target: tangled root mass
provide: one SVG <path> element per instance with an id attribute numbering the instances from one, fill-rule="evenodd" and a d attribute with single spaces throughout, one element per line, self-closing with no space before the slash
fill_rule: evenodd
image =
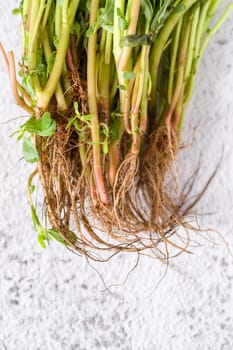
<path id="1" fill-rule="evenodd" d="M 37 144 L 40 150 L 40 161 L 38 165 L 38 170 L 45 197 L 46 214 L 53 228 L 57 230 L 70 248 L 93 259 L 100 260 L 110 256 L 122 251 L 134 252 L 150 254 L 161 259 L 166 259 L 169 245 L 180 252 L 187 250 L 189 235 L 179 237 L 177 229 L 181 226 L 186 228 L 184 217 L 183 203 L 177 200 L 176 192 L 177 178 L 175 160 L 179 145 L 177 133 L 169 134 L 166 126 L 160 126 L 149 135 L 149 142 L 140 155 L 121 152 L 121 163 L 118 169 L 114 185 L 108 185 L 109 204 L 102 203 L 96 194 L 93 175 L 91 171 L 92 165 L 92 149 L 85 141 L 85 165 L 82 161 L 80 150 L 84 143 L 74 127 L 67 128 L 67 121 L 72 114 L 71 110 L 69 115 L 64 115 L 53 112 L 53 117 L 57 122 L 57 132 L 46 140 L 38 136 Z M 76 82 L 74 89 L 82 113 L 87 113 L 86 95 L 76 76 Z M 102 160 L 104 168 L 108 169 L 108 157 Z M 187 225 L 186 233 L 192 227 Z"/>

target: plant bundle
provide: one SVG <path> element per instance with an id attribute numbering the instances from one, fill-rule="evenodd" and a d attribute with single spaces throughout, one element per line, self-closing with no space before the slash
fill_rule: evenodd
<path id="1" fill-rule="evenodd" d="M 27 189 L 34 227 L 38 234 L 38 240 L 44 248 L 48 240 L 55 239 L 77 252 L 93 259 L 100 259 L 99 253 L 107 252 L 113 255 L 120 251 L 139 252 L 151 252 L 162 259 L 167 256 L 169 244 L 179 251 L 187 251 L 189 236 L 182 237 L 176 232 L 179 227 L 192 228 L 184 221 L 192 206 L 187 204 L 188 191 L 183 191 L 182 198 L 175 198 L 177 177 L 175 164 L 186 108 L 192 94 L 197 69 L 206 45 L 227 17 L 233 6 L 231 2 L 217 21 L 215 15 L 222 1 L 220 0 L 66 0 L 21 0 L 19 8 L 13 11 L 20 14 L 22 22 L 22 42 L 23 50 L 18 79 L 13 52 L 6 53 L 0 44 L 0 49 L 8 71 L 15 101 L 31 115 L 16 133 L 23 145 L 23 155 L 26 161 L 36 164 L 36 170 L 29 176 Z M 43 221 L 35 203 L 35 178 L 38 174 L 43 189 L 44 197 Z"/>

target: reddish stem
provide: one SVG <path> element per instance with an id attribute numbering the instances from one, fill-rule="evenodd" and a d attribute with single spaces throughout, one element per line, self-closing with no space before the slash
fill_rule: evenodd
<path id="1" fill-rule="evenodd" d="M 75 69 L 75 67 L 73 63 L 72 55 L 70 47 L 68 47 L 66 55 L 66 60 L 68 67 L 70 71 L 74 71 Z"/>
<path id="2" fill-rule="evenodd" d="M 28 113 L 33 114 L 33 110 L 27 105 L 23 99 L 19 96 L 17 87 L 16 70 L 15 65 L 14 54 L 11 50 L 8 54 L 9 71 L 11 87 L 12 93 L 17 104 L 27 111 Z"/>

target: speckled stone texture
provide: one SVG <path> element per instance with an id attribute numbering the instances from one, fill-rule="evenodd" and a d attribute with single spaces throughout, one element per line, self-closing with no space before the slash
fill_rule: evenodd
<path id="1" fill-rule="evenodd" d="M 137 256 L 120 255 L 107 264 L 90 264 L 84 259 L 72 254 L 54 242 L 46 250 L 42 250 L 38 244 L 33 229 L 27 204 L 25 187 L 26 177 L 32 167 L 21 160 L 21 148 L 14 138 L 9 138 L 9 134 L 16 129 L 23 120 L 16 120 L 6 124 L 10 119 L 25 114 L 16 107 L 11 96 L 7 75 L 1 61 L 0 66 L 0 163 L 0 251 L 0 350 L 144 350 L 233 350 L 233 259 L 223 242 L 216 233 L 209 234 L 213 241 L 207 241 L 196 235 L 196 244 L 192 249 L 193 255 L 184 254 L 172 261 L 166 275 L 158 285 L 167 268 L 161 262 L 144 257 L 125 282 L 128 273 L 136 263 Z M 233 183 L 232 179 L 233 165 L 233 67 L 232 63 L 233 51 L 233 15 L 227 22 L 208 47 L 199 71 L 195 92 L 187 116 L 185 129 L 183 134 L 184 142 L 187 146 L 181 153 L 178 165 L 184 179 L 194 170 L 200 156 L 201 166 L 194 192 L 198 192 L 211 174 L 224 151 L 220 167 L 210 187 L 197 207 L 197 211 L 200 215 L 199 220 L 202 227 L 213 227 L 220 232 L 233 252 Z M 11 9 L 17 5 L 17 1 L 0 1 L 0 38 L 6 48 L 15 50 L 17 61 L 20 57 L 20 38 L 19 19 L 11 16 Z M 107 291 L 105 286 L 112 287 Z"/>

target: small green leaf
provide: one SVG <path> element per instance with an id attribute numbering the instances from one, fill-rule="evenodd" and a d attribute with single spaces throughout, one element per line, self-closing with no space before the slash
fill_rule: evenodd
<path id="1" fill-rule="evenodd" d="M 30 133 L 36 133 L 38 130 L 38 120 L 34 117 L 36 116 L 34 116 L 30 117 L 22 126 L 21 124 L 21 129 L 24 131 L 26 131 Z"/>
<path id="2" fill-rule="evenodd" d="M 37 238 L 39 243 L 44 250 L 46 248 L 45 239 L 44 235 L 41 233 L 37 236 L 39 237 Z"/>
<path id="3" fill-rule="evenodd" d="M 76 21 L 77 22 L 74 22 L 72 26 L 71 33 L 77 35 L 75 36 L 79 37 L 81 29 L 81 27 L 80 23 Z"/>
<path id="4" fill-rule="evenodd" d="M 50 136 L 54 134 L 56 130 L 56 123 L 51 117 L 49 112 L 45 112 L 42 117 L 37 121 L 41 121 L 41 131 L 37 133 L 39 134 L 37 135 L 44 136 Z"/>
<path id="5" fill-rule="evenodd" d="M 45 71 L 45 65 L 41 63 L 39 64 L 37 64 L 36 69 L 36 71 L 38 74 L 46 72 Z"/>
<path id="6" fill-rule="evenodd" d="M 23 143 L 23 156 L 26 161 L 32 163 L 39 161 L 39 155 L 37 150 L 34 144 L 32 143 L 31 138 L 24 138 Z"/>
<path id="7" fill-rule="evenodd" d="M 30 188 L 30 193 L 32 194 L 35 190 L 36 186 L 35 188 L 35 185 L 31 185 Z"/>
<path id="8" fill-rule="evenodd" d="M 75 115 L 74 117 L 69 120 L 66 126 L 66 129 L 68 129 L 73 125 L 75 124 L 73 123 L 77 120 L 77 116 Z"/>
<path id="9" fill-rule="evenodd" d="M 108 154 L 108 143 L 106 142 L 104 142 L 102 146 L 103 151 L 104 155 Z"/>
<path id="10" fill-rule="evenodd" d="M 24 136 L 24 131 L 21 131 L 18 136 L 17 139 L 19 142 Z"/>
<path id="11" fill-rule="evenodd" d="M 56 130 L 56 122 L 52 119 L 50 114 L 49 112 L 45 112 L 42 116 L 41 118 L 37 119 L 33 116 L 24 124 L 21 127 L 21 129 L 30 133 L 34 133 L 44 137 L 46 136 L 50 136 L 54 134 Z"/>
<path id="12" fill-rule="evenodd" d="M 128 28 L 128 23 L 124 16 L 124 15 L 119 7 L 118 9 L 117 7 L 118 23 L 118 29 L 120 30 L 124 30 Z"/>
<path id="13" fill-rule="evenodd" d="M 75 114 L 79 115 L 80 114 L 79 111 L 78 103 L 76 100 L 73 105 L 74 105 Z"/>
<path id="14" fill-rule="evenodd" d="M 57 47 L 59 43 L 59 40 L 57 36 L 55 34 L 53 37 L 53 42 L 55 47 Z"/>
<path id="15" fill-rule="evenodd" d="M 18 134 L 21 134 L 22 132 L 22 130 L 20 129 L 15 131 L 9 135 L 10 138 Z M 18 135 L 18 137 L 19 137 L 19 136 Z"/>
<path id="16" fill-rule="evenodd" d="M 49 229 L 47 230 L 48 236 L 48 237 L 52 238 L 59 242 L 60 243 L 65 244 L 63 245 L 68 245 L 67 243 L 56 229 Z"/>
<path id="17" fill-rule="evenodd" d="M 33 109 L 36 105 L 36 101 L 35 100 L 31 100 L 30 105 L 31 108 Z"/>
<path id="18" fill-rule="evenodd" d="M 93 117 L 93 115 L 91 114 L 87 114 L 89 115 L 82 115 L 80 118 L 81 121 L 91 121 Z"/>
<path id="19" fill-rule="evenodd" d="M 123 37 L 120 42 L 120 44 L 121 46 L 134 47 L 145 45 L 152 45 L 153 41 L 152 40 L 152 36 L 150 35 L 130 35 Z"/>
<path id="20" fill-rule="evenodd" d="M 92 24 L 91 24 L 86 32 L 86 36 L 89 37 L 95 33 L 96 33 L 99 28 L 99 24 L 96 22 Z"/>
<path id="21" fill-rule="evenodd" d="M 31 97 L 34 99 L 35 97 L 35 91 L 32 85 L 31 81 L 31 77 L 32 76 L 29 75 L 25 76 L 22 80 L 22 84 L 25 89 L 30 96 Z"/>
<path id="22" fill-rule="evenodd" d="M 17 15 L 21 13 L 21 8 L 16 8 L 12 10 L 12 14 L 15 15 Z"/>
<path id="23" fill-rule="evenodd" d="M 133 72 L 131 72 L 125 71 L 123 74 L 124 79 L 126 80 L 130 80 L 136 77 L 137 73 Z"/>
<path id="24" fill-rule="evenodd" d="M 114 27 L 109 25 L 103 24 L 102 23 L 102 28 L 108 32 L 112 33 L 113 35 L 114 33 Z"/>

